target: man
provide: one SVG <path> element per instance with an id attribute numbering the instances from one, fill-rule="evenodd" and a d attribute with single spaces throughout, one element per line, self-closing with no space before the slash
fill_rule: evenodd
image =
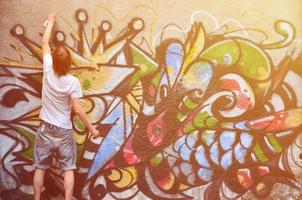
<path id="1" fill-rule="evenodd" d="M 71 56 L 67 49 L 63 46 L 57 46 L 52 55 L 49 43 L 50 37 L 52 33 L 52 29 L 55 22 L 55 14 L 51 13 L 48 16 L 48 23 L 43 35 L 42 41 L 43 61 L 43 76 L 42 99 L 42 108 L 40 113 L 41 123 L 37 131 L 34 148 L 34 165 L 36 168 L 33 181 L 34 189 L 34 196 L 35 200 L 39 200 L 43 184 L 45 171 L 51 166 L 52 156 L 55 151 L 58 156 L 58 161 L 64 172 L 64 178 L 65 200 L 71 200 L 73 195 L 74 178 L 74 174 L 73 170 L 76 169 L 76 145 L 72 130 L 72 124 L 70 118 L 71 107 L 73 107 L 75 113 L 84 123 L 89 130 L 92 136 L 97 136 L 99 132 L 95 128 L 88 119 L 78 99 L 82 97 L 82 92 L 79 80 L 75 77 L 69 74 L 71 66 Z"/>

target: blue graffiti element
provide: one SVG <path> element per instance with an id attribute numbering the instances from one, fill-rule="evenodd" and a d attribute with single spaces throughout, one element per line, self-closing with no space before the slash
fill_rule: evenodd
<path id="1" fill-rule="evenodd" d="M 113 126 L 109 132 L 103 140 L 100 146 L 93 162 L 90 168 L 88 175 L 88 179 L 98 172 L 105 164 L 113 158 L 115 154 L 119 151 L 121 147 L 129 136 L 131 132 L 132 128 L 131 123 L 131 116 L 127 116 L 125 115 L 123 107 L 124 107 L 124 102 L 120 101 L 113 110 L 102 122 L 102 123 L 107 124 L 113 124 Z"/>

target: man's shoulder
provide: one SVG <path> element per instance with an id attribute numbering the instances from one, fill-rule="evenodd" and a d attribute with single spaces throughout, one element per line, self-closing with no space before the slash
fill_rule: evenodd
<path id="1" fill-rule="evenodd" d="M 75 82 L 79 81 L 79 79 L 75 76 L 71 74 L 68 74 L 67 76 L 70 81 Z"/>

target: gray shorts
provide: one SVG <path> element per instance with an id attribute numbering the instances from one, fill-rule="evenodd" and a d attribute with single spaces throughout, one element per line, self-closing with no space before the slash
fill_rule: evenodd
<path id="1" fill-rule="evenodd" d="M 52 163 L 53 155 L 55 155 L 60 165 L 63 170 L 69 170 L 76 169 L 76 160 L 77 150 L 76 143 L 74 138 L 72 129 L 66 129 L 55 126 L 43 121 L 40 125 L 37 131 L 35 139 L 34 150 L 34 159 L 33 166 L 40 169 L 46 169 L 50 168 Z"/>

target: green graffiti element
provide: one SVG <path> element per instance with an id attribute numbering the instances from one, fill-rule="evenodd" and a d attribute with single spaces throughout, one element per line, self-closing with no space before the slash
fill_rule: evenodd
<path id="1" fill-rule="evenodd" d="M 139 80 L 148 75 L 155 73 L 158 68 L 158 64 L 153 60 L 151 58 L 148 54 L 143 51 L 133 43 L 130 43 L 130 51 L 132 56 L 133 62 L 133 63 L 138 69 L 131 77 L 128 83 L 130 87 L 133 87 Z"/>
<path id="2" fill-rule="evenodd" d="M 84 123 L 76 116 L 74 117 L 73 118 L 73 123 L 76 129 L 82 132 L 86 129 L 84 128 L 86 128 Z"/>
<path id="3" fill-rule="evenodd" d="M 234 40 L 229 39 L 227 40 L 220 41 L 211 46 L 202 53 L 200 57 L 202 58 L 218 64 L 221 66 L 229 66 L 233 65 L 239 61 L 240 55 L 240 49 L 238 43 Z"/>
<path id="4" fill-rule="evenodd" d="M 160 155 L 154 156 L 154 157 L 150 159 L 150 164 L 153 166 L 157 166 L 163 161 L 163 157 L 160 153 Z"/>
<path id="5" fill-rule="evenodd" d="M 83 85 L 82 86 L 84 90 L 86 90 L 90 89 L 91 85 L 90 81 L 86 79 L 83 81 Z"/>
<path id="6" fill-rule="evenodd" d="M 281 153 L 283 149 L 279 142 L 277 140 L 275 136 L 273 135 L 267 135 L 267 138 L 269 142 L 272 146 L 274 150 L 278 153 Z"/>
<path id="7" fill-rule="evenodd" d="M 29 147 L 23 151 L 20 152 L 19 155 L 30 160 L 33 160 L 34 145 L 35 139 L 35 132 L 31 130 L 30 132 L 29 130 L 22 127 L 16 126 L 14 126 L 18 132 L 19 133 L 28 139 L 29 143 Z"/>
<path id="8" fill-rule="evenodd" d="M 192 121 L 192 123 L 186 124 L 184 128 L 184 132 L 188 134 L 195 130 L 202 128 L 212 128 L 216 126 L 218 122 L 216 118 L 212 116 L 210 116 L 208 112 L 204 111 L 200 112 L 197 112 Z"/>
<path id="9" fill-rule="evenodd" d="M 268 159 L 264 153 L 259 143 L 257 142 L 254 147 L 254 152 L 258 160 L 262 162 L 267 162 L 268 160 Z"/>

